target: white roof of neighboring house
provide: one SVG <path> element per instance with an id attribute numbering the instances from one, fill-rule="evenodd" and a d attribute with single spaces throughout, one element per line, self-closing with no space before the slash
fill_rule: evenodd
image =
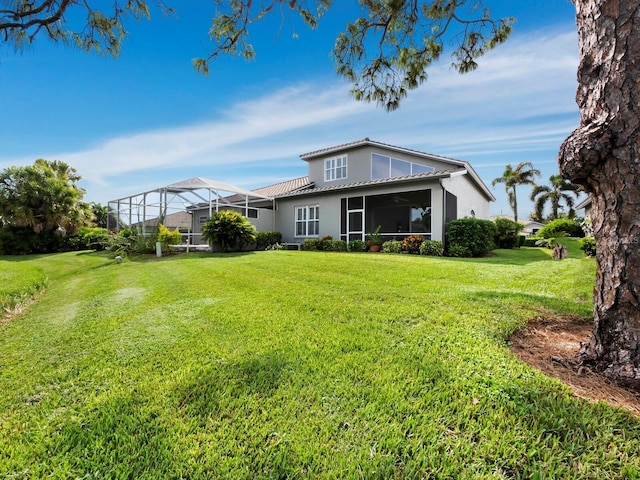
<path id="1" fill-rule="evenodd" d="M 578 204 L 575 208 L 577 210 L 585 209 L 590 207 L 592 202 L 590 194 L 589 196 Z"/>

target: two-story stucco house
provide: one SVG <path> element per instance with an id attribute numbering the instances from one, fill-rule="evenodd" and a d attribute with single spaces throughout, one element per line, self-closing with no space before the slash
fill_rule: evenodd
<path id="1" fill-rule="evenodd" d="M 434 240 L 443 240 L 446 223 L 454 219 L 469 216 L 486 219 L 489 215 L 489 203 L 495 198 L 470 165 L 466 162 L 364 139 L 303 154 L 300 158 L 308 164 L 308 176 L 253 190 L 263 197 L 251 201 L 246 207 L 239 210 L 249 218 L 259 231 L 280 231 L 284 242 L 301 242 L 305 239 L 326 236 L 344 240 L 363 239 L 380 224 L 385 239 L 400 238 L 412 234 L 419 234 Z M 201 205 L 193 209 L 193 231 L 197 235 L 210 210 L 209 206 Z"/>

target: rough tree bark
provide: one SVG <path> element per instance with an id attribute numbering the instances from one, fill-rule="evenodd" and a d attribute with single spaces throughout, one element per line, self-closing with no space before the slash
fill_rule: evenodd
<path id="1" fill-rule="evenodd" d="M 572 182 L 586 185 L 591 192 L 592 204 L 591 215 L 597 247 L 597 275 L 594 296 L 594 327 L 591 341 L 580 351 L 581 360 L 594 366 L 611 378 L 640 390 L 640 5 L 638 0 L 572 0 L 576 7 L 580 54 L 577 99 L 581 117 L 580 127 L 563 142 L 558 158 L 562 174 Z"/>

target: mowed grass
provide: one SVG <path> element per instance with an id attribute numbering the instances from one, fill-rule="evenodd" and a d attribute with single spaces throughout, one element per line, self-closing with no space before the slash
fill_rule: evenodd
<path id="1" fill-rule="evenodd" d="M 18 265 L 44 272 L 49 279 L 45 293 L 21 315 L 0 327 L 0 478 L 380 478 L 640 478 L 640 421 L 624 411 L 574 398 L 563 385 L 518 361 L 509 351 L 505 338 L 529 318 L 541 315 L 590 315 L 595 268 L 593 260 L 583 259 L 572 241 L 570 259 L 552 262 L 549 251 L 538 249 L 498 250 L 493 258 L 453 259 L 400 255 L 278 251 L 228 255 L 193 254 L 128 261 L 119 265 L 103 256 L 84 253 L 24 258 Z"/>

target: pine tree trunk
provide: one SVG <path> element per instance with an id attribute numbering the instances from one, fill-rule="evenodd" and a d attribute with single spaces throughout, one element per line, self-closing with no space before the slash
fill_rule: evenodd
<path id="1" fill-rule="evenodd" d="M 639 0 L 573 0 L 576 7 L 581 62 L 578 71 L 577 101 L 581 116 L 581 125 L 562 145 L 559 155 L 560 170 L 566 179 L 586 185 L 591 192 L 592 204 L 591 216 L 597 248 L 597 275 L 594 296 L 594 328 L 592 338 L 581 352 L 582 360 L 590 363 L 610 377 L 640 389 L 640 19 Z"/>

